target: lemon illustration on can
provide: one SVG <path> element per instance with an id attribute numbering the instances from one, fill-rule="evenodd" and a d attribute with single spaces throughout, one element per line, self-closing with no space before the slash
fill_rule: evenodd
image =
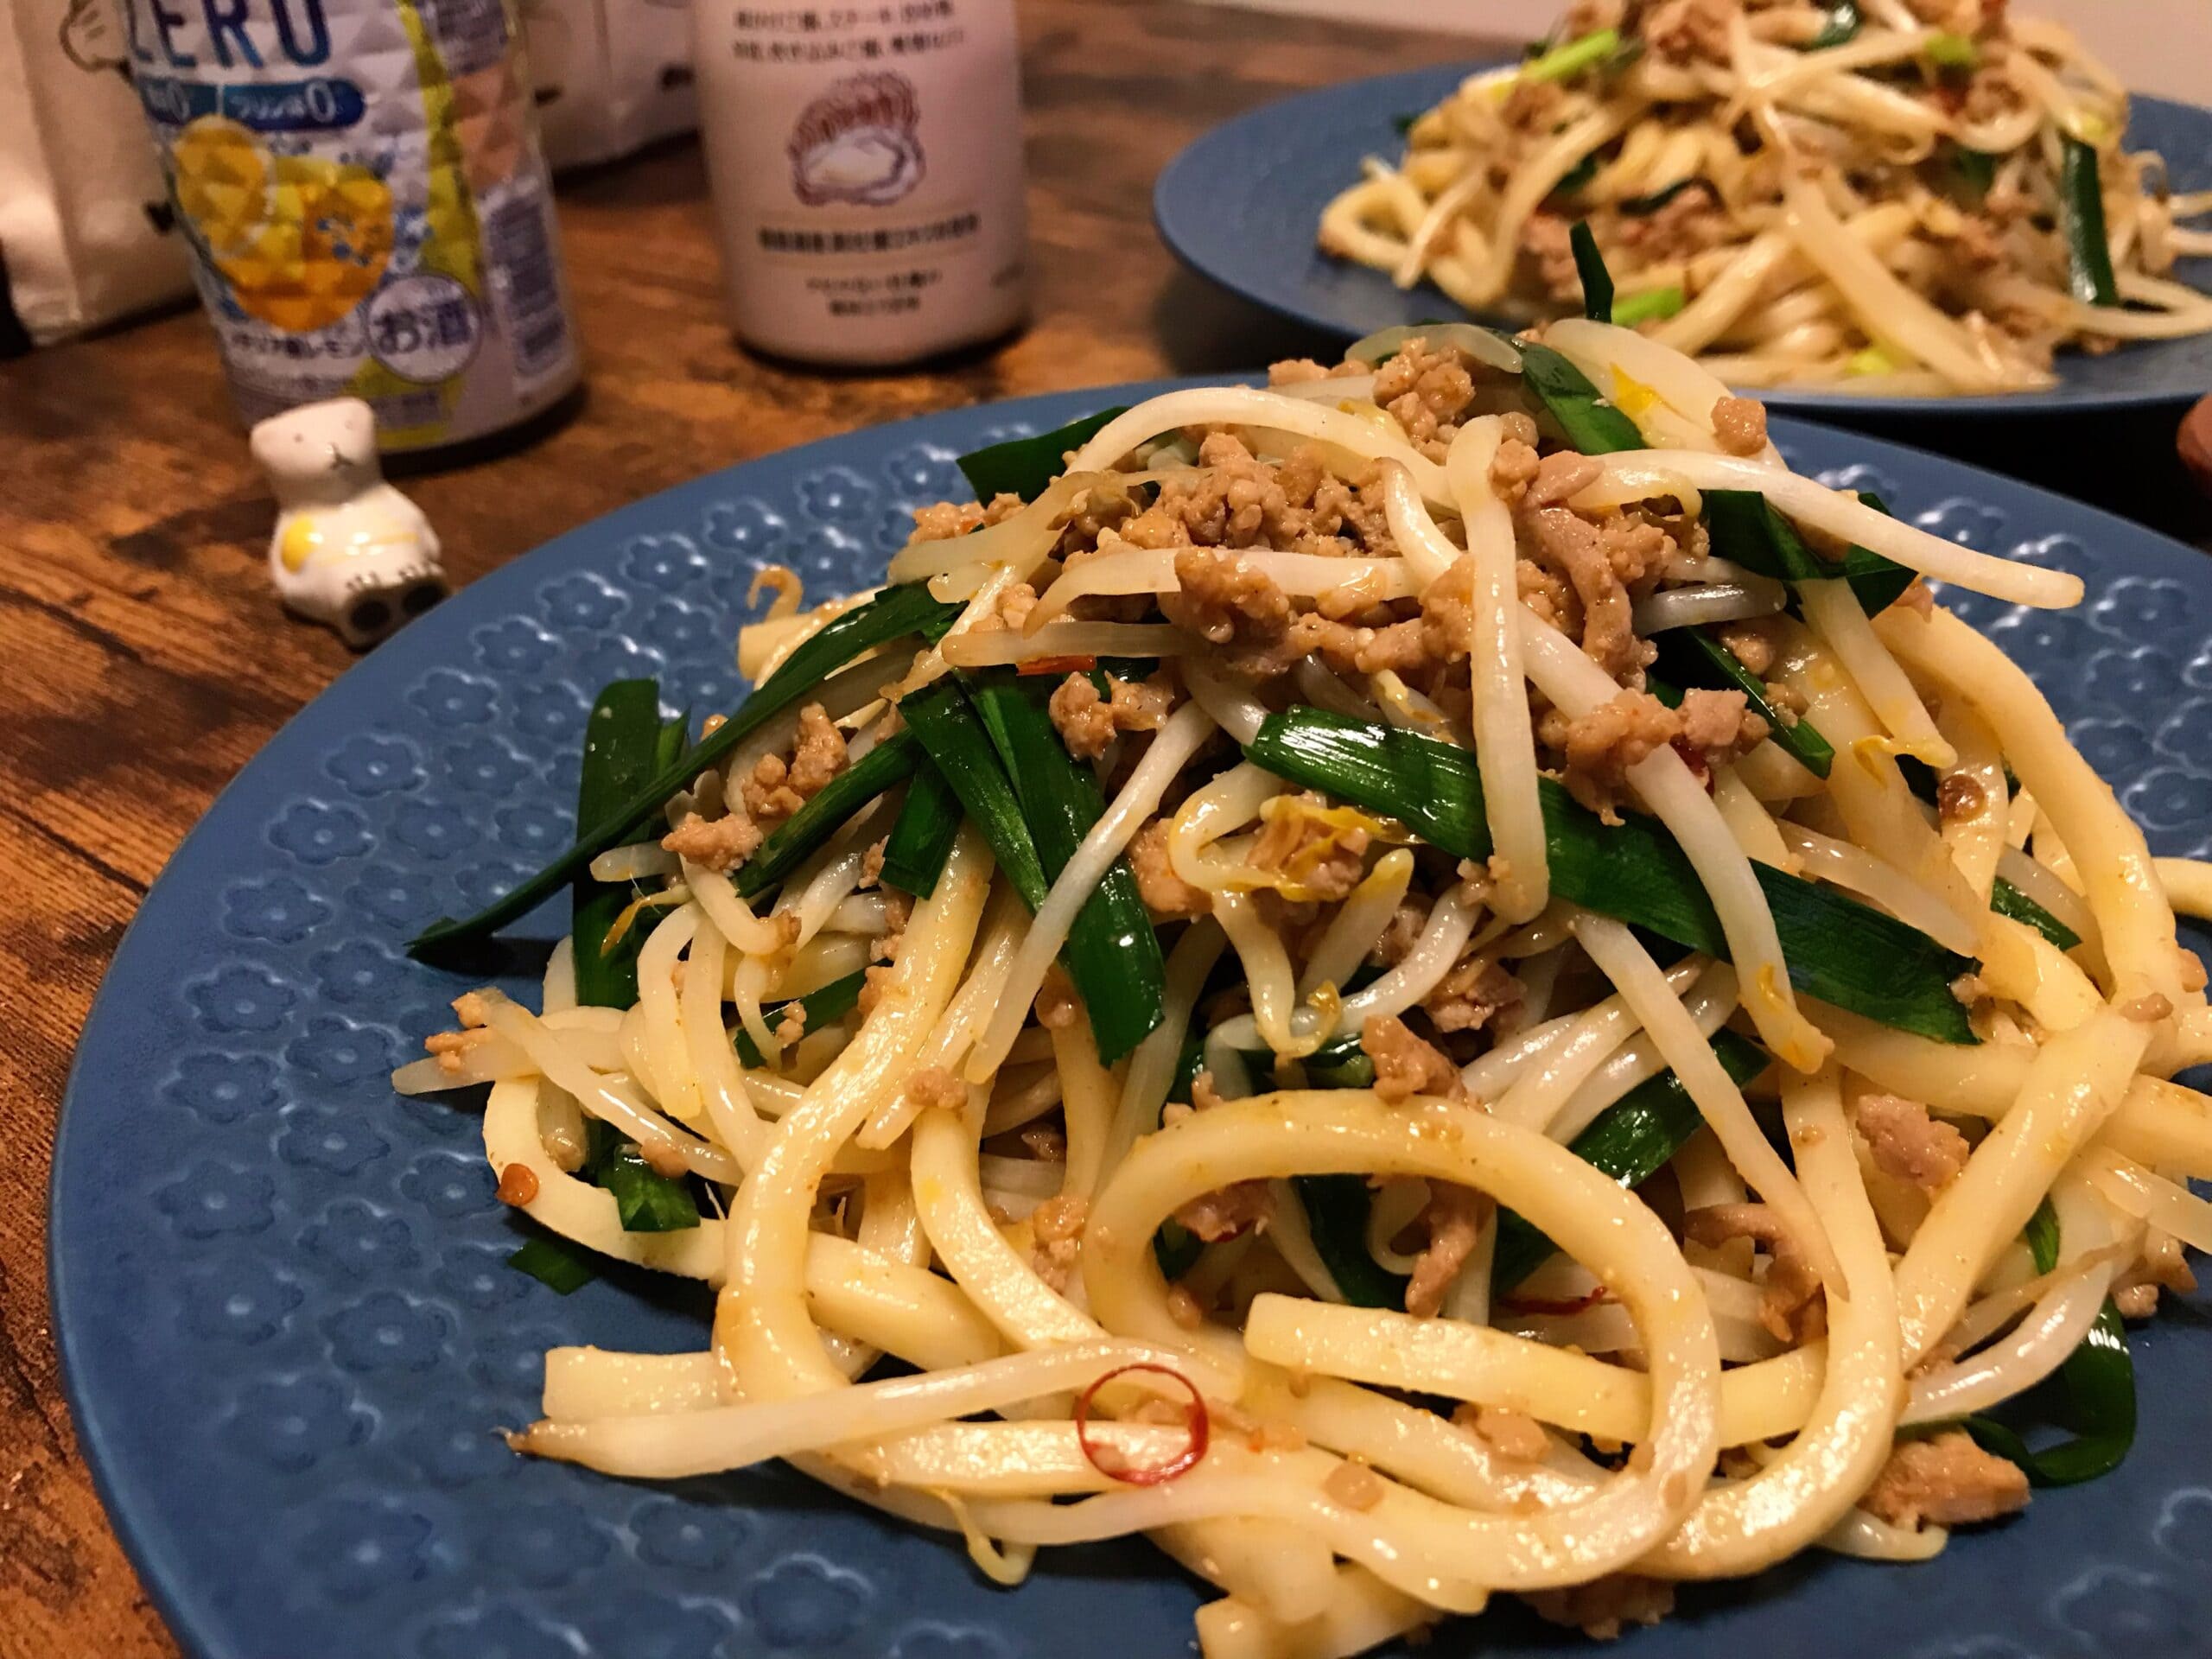
<path id="1" fill-rule="evenodd" d="M 209 0 L 203 7 L 155 8 L 132 75 L 162 157 L 172 202 L 241 412 L 253 424 L 283 409 L 350 396 L 367 404 L 380 450 L 419 449 L 485 435 L 547 409 L 575 386 L 581 372 L 560 265 L 550 180 L 537 149 L 514 7 L 500 0 Z M 277 550 L 277 568 L 311 551 L 303 543 Z"/>
<path id="2" fill-rule="evenodd" d="M 305 334 L 340 321 L 376 289 L 391 255 L 393 238 L 392 196 L 387 183 L 366 167 L 317 156 L 272 155 L 250 130 L 223 117 L 194 119 L 180 134 L 171 151 L 177 201 L 245 312 L 283 331 Z"/>
<path id="3" fill-rule="evenodd" d="M 208 115 L 190 122 L 177 137 L 170 153 L 177 204 L 212 254 L 219 258 L 246 251 L 256 226 L 265 218 L 270 157 L 253 133 L 236 122 Z"/>

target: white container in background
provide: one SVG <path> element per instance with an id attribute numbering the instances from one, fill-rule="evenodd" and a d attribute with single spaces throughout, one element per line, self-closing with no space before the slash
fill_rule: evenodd
<path id="1" fill-rule="evenodd" d="M 70 0 L 65 4 L 22 5 L 0 20 L 0 317 L 11 305 L 32 340 L 43 345 L 191 293 L 186 240 L 175 226 L 161 171 L 139 125 L 122 22 L 104 0 Z"/>
<path id="2" fill-rule="evenodd" d="M 544 156 L 555 170 L 613 160 L 695 125 L 690 9 L 685 0 L 523 0 L 518 9 L 524 27 Z"/>
<path id="3" fill-rule="evenodd" d="M 701 126 L 715 201 L 733 327 L 744 342 L 772 353 L 830 365 L 878 365 L 905 362 L 995 337 L 1020 322 L 1026 305 L 1025 221 L 1018 49 L 1013 0 L 855 0 L 829 7 L 804 0 L 695 0 L 695 59 Z"/>

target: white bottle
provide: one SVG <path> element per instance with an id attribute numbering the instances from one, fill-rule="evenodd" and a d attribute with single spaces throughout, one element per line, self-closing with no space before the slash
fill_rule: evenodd
<path id="1" fill-rule="evenodd" d="M 1026 303 L 1025 220 L 1018 48 L 1013 0 L 696 0 L 695 34 L 699 117 L 718 220 L 732 325 L 742 341 L 768 353 L 821 363 L 874 366 L 906 362 L 1001 335 L 1021 321 Z"/>

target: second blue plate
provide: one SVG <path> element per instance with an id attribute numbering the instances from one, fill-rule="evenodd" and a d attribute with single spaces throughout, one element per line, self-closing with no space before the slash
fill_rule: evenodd
<path id="1" fill-rule="evenodd" d="M 1397 157 L 1404 148 L 1395 122 L 1431 107 L 1479 65 L 1463 64 L 1347 82 L 1268 104 L 1214 128 L 1186 148 L 1161 171 L 1154 193 L 1154 216 L 1165 242 L 1190 267 L 1236 293 L 1305 325 L 1351 340 L 1387 327 L 1464 316 L 1457 302 L 1428 283 L 1402 291 L 1382 272 L 1321 254 L 1314 242 L 1323 207 L 1358 176 L 1364 156 Z M 2056 386 L 2039 391 L 1937 399 L 1769 387 L 1757 395 L 1776 408 L 1869 416 L 1955 414 L 1969 418 L 2088 411 L 2188 403 L 2212 391 L 2212 335 L 2131 346 L 2103 357 L 2062 353 Z M 2127 144 L 2161 153 L 2176 190 L 2212 189 L 2212 110 L 2148 97 L 2135 99 Z M 2183 261 L 2177 278 L 2212 289 L 2212 258 Z"/>

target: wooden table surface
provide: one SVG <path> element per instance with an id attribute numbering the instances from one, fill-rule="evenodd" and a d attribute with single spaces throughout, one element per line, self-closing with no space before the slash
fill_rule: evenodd
<path id="1" fill-rule="evenodd" d="M 0 1135 L 15 1152 L 0 1167 L 0 1659 L 175 1653 L 105 1524 L 63 1406 L 45 1292 L 43 1215 L 55 1115 L 74 1042 L 99 979 L 143 892 L 216 792 L 283 721 L 353 660 L 331 633 L 284 619 L 262 566 L 273 507 L 233 421 L 207 326 L 193 311 L 0 365 L 0 859 L 9 900 L 0 937 Z M 591 385 L 580 417 L 535 446 L 487 464 L 408 481 L 442 535 L 451 572 L 463 582 L 625 502 L 736 461 L 893 417 L 1007 396 L 1162 374 L 1236 368 L 1325 347 L 1178 270 L 1150 228 L 1148 190 L 1159 167 L 1200 130 L 1242 109 L 1306 86 L 1470 54 L 1468 40 L 1388 34 L 1167 0 L 1023 0 L 1035 303 L 1033 327 L 1000 348 L 900 377 L 811 374 L 747 358 L 726 334 L 699 153 L 686 143 L 566 181 L 561 221 Z M 2212 529 L 2176 495 L 2168 527 L 2204 538 Z"/>
<path id="2" fill-rule="evenodd" d="M 331 633 L 283 617 L 262 563 L 274 509 L 232 417 L 208 328 L 194 310 L 0 365 L 0 661 L 10 665 L 0 698 L 0 863 L 7 899 L 0 952 L 0 1137 L 15 1150 L 0 1166 L 0 1659 L 134 1659 L 176 1652 L 105 1524 L 64 1406 L 46 1299 L 44 1214 L 55 1116 L 74 1044 L 98 982 L 140 898 L 217 791 L 285 721 L 353 660 Z M 578 419 L 533 447 L 485 465 L 406 481 L 443 537 L 448 569 L 461 582 L 630 500 L 734 461 L 890 418 L 1009 396 L 1170 373 L 1235 368 L 1320 346 L 1179 271 L 1151 230 L 1148 192 L 1160 165 L 1205 127 L 1249 105 L 1331 79 L 1417 67 L 1470 50 L 1462 40 L 1360 32 L 1222 7 L 1138 0 L 1022 0 L 1036 320 L 1027 333 L 995 350 L 899 377 L 810 374 L 747 358 L 727 335 L 700 154 L 688 143 L 563 182 L 561 223 L 591 390 Z"/>

